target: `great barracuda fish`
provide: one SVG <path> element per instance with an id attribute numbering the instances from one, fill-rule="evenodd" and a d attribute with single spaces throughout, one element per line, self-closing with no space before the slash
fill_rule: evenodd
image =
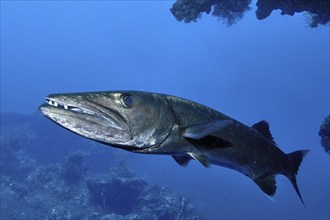
<path id="1" fill-rule="evenodd" d="M 287 177 L 292 184 L 302 203 L 304 203 L 296 182 L 296 176 L 301 162 L 308 150 L 301 150 L 286 154 L 278 148 L 269 130 L 269 124 L 265 121 L 261 121 L 250 127 L 222 113 L 192 101 L 168 95 L 136 91 L 111 91 L 107 92 L 95 92 L 60 94 L 54 94 L 46 97 L 46 102 L 39 108 L 43 115 L 72 132 L 103 144 L 137 153 L 171 155 L 180 166 L 186 166 L 192 158 L 206 167 L 212 164 L 229 168 L 238 171 L 252 179 L 267 196 L 274 196 L 276 189 L 275 175 L 281 174 Z"/>

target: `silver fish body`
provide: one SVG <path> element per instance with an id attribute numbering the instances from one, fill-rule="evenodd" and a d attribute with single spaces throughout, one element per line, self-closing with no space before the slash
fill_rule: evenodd
<path id="1" fill-rule="evenodd" d="M 104 92 L 93 92 L 50 95 L 46 97 L 46 103 L 38 107 L 43 115 L 69 130 L 82 136 L 107 145 L 138 153 L 151 154 L 162 154 L 172 156 L 179 165 L 186 166 L 190 160 L 196 160 L 206 167 L 212 164 L 229 168 L 238 171 L 252 179 L 260 188 L 265 193 L 270 196 L 275 195 L 276 185 L 275 175 L 280 174 L 285 175 L 292 183 L 300 199 L 304 204 L 296 182 L 296 177 L 301 161 L 308 150 L 297 151 L 287 154 L 280 150 L 274 141 L 266 121 L 259 122 L 250 127 L 222 113 L 195 102 L 174 96 L 137 91 L 109 91 Z"/>

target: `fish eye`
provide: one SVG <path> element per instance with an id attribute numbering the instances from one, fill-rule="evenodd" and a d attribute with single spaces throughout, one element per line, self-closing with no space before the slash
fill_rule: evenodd
<path id="1" fill-rule="evenodd" d="M 124 106 L 124 107 L 128 108 L 132 107 L 132 106 L 134 103 L 134 99 L 132 95 L 128 94 L 123 94 L 121 98 L 121 101 Z"/>

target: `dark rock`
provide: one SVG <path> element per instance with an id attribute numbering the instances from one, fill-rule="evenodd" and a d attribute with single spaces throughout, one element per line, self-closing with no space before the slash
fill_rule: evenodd
<path id="1" fill-rule="evenodd" d="M 328 115 L 324 120 L 321 126 L 320 125 L 319 135 L 321 138 L 321 146 L 324 148 L 325 152 L 329 154 L 330 156 L 330 115 Z"/>

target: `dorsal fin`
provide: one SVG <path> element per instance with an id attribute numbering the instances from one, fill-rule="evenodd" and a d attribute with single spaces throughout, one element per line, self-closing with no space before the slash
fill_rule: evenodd
<path id="1" fill-rule="evenodd" d="M 256 130 L 262 135 L 273 142 L 274 143 L 275 143 L 272 135 L 270 131 L 268 122 L 264 120 L 263 120 L 259 122 L 258 122 L 253 125 L 252 124 L 252 128 L 254 128 Z"/>

